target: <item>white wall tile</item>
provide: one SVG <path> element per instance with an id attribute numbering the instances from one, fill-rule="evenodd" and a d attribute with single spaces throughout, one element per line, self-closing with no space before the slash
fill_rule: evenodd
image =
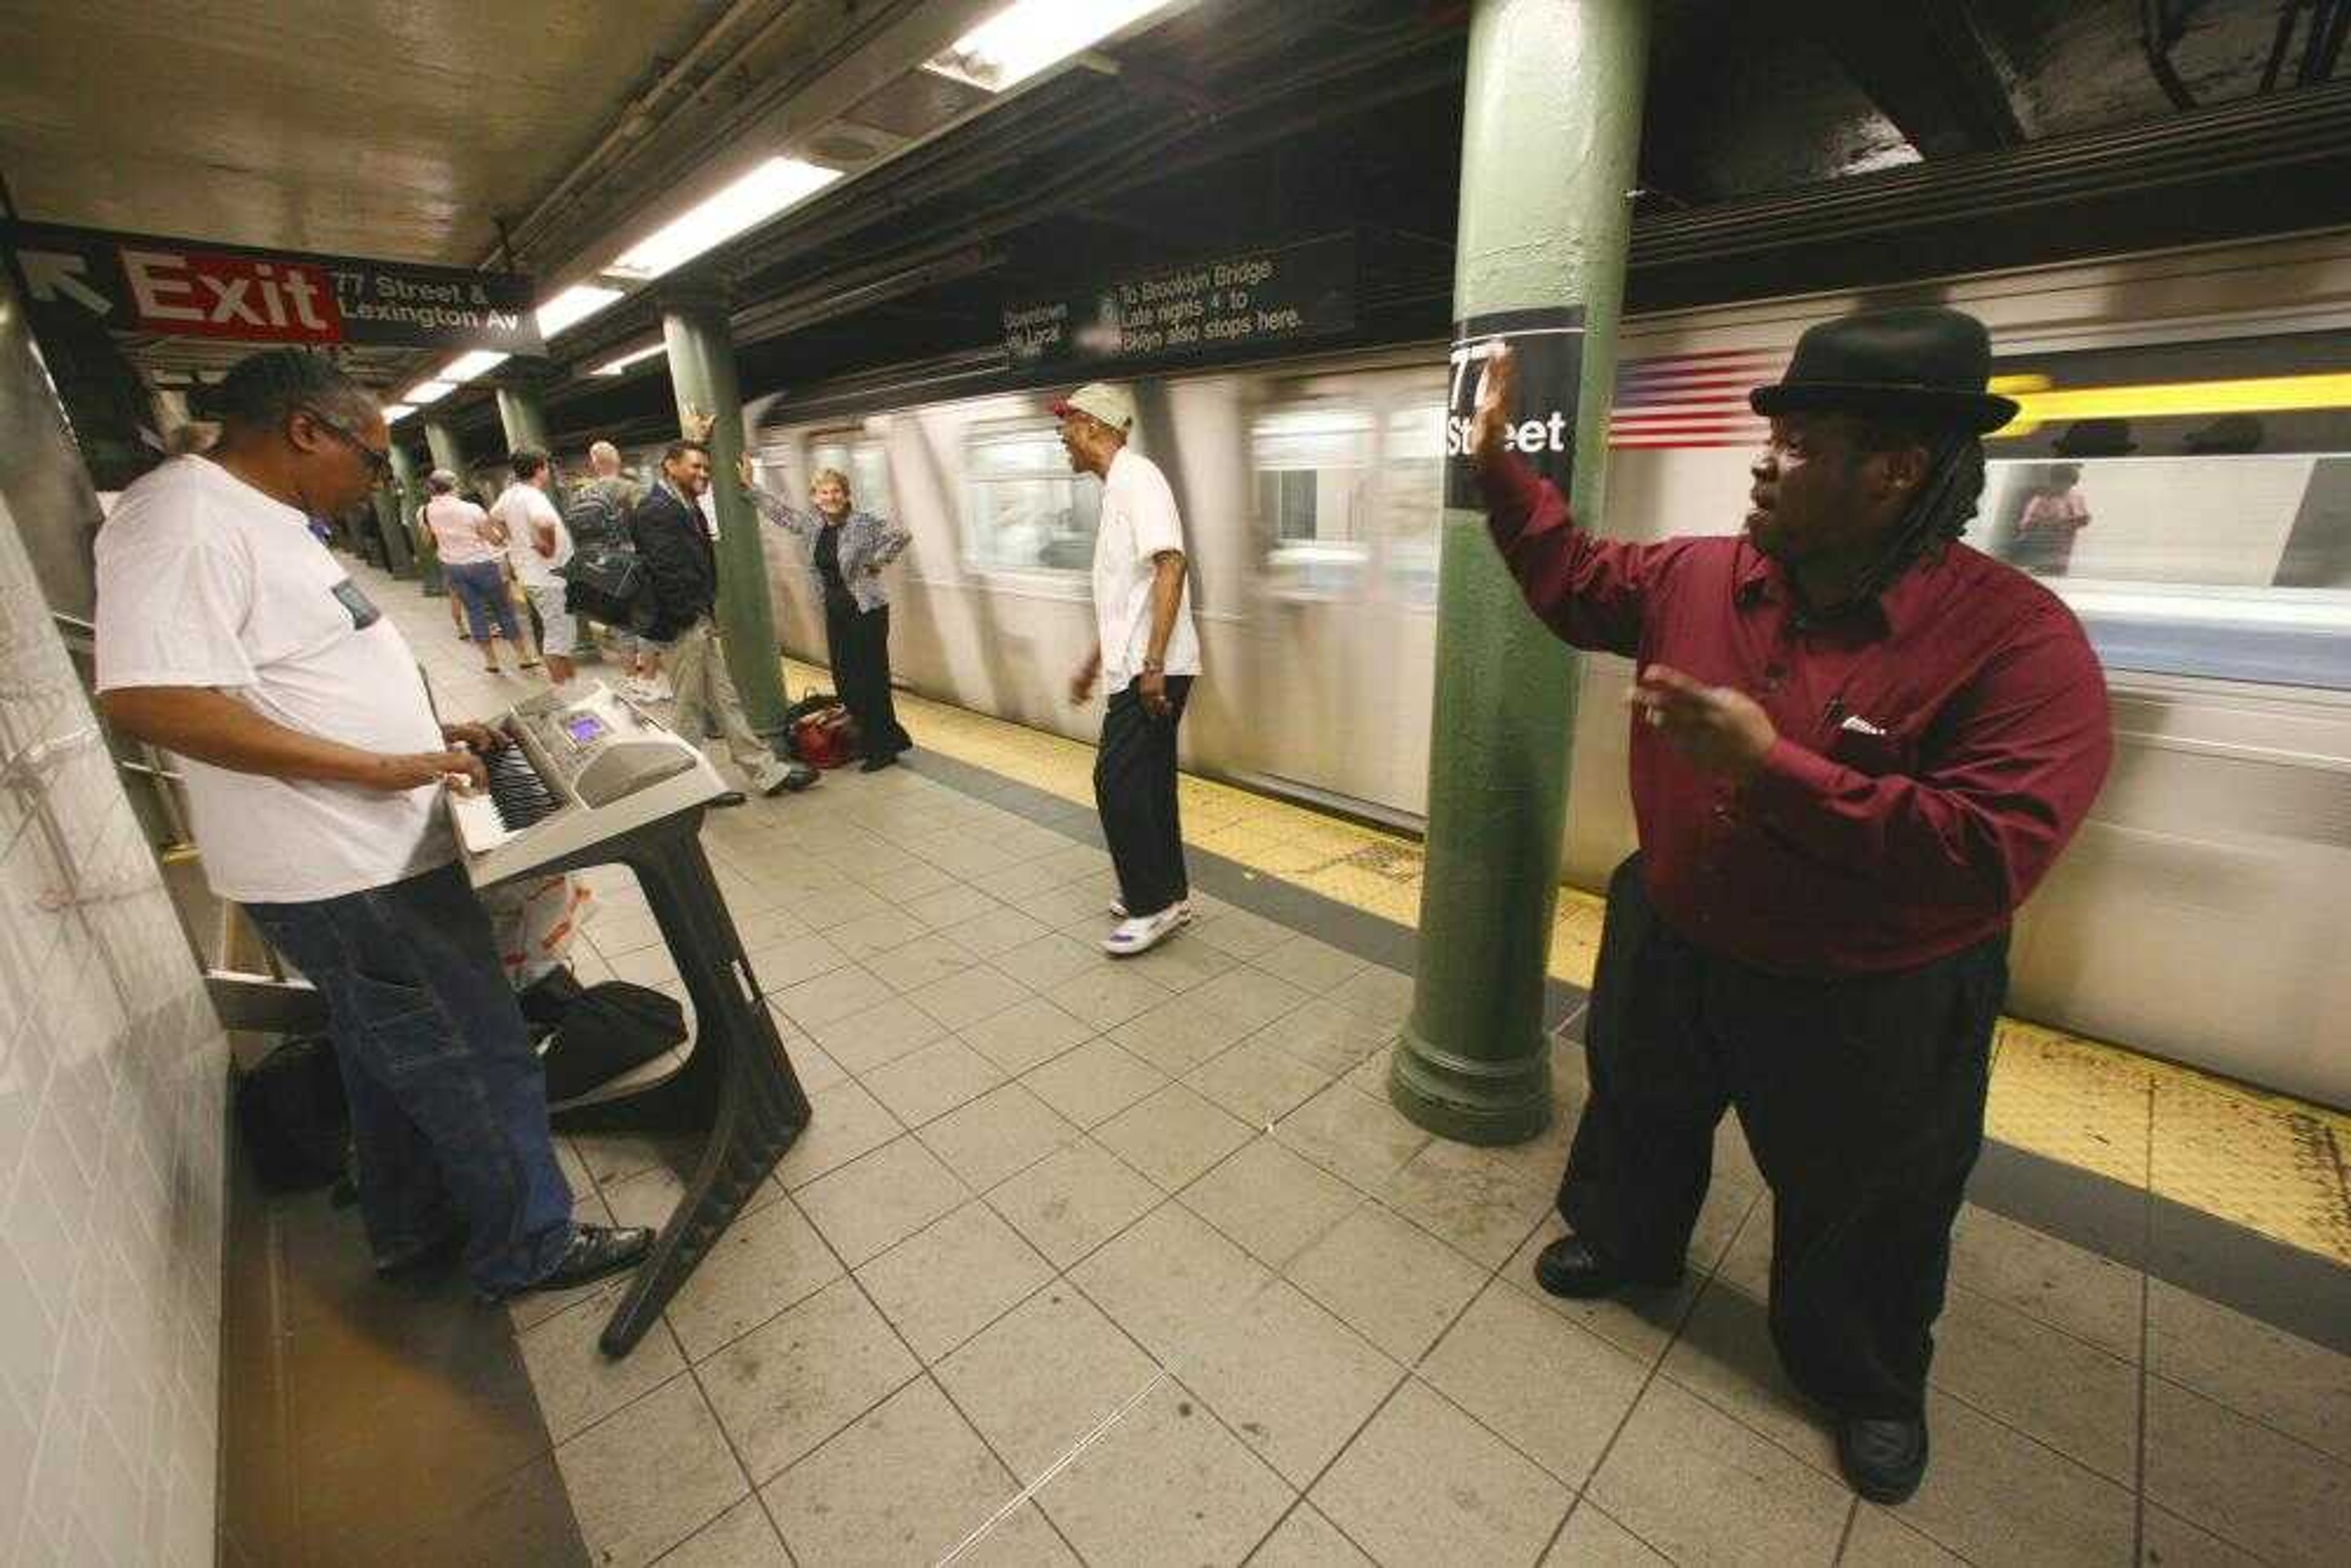
<path id="1" fill-rule="evenodd" d="M 13 521 L 0 497 L 0 1562 L 192 1565 L 212 1562 L 216 1469 L 225 1091 L 227 1052 L 172 907 L 66 653 L 40 602 Z"/>

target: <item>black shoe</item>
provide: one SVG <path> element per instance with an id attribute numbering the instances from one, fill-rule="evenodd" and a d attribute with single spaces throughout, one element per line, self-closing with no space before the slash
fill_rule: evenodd
<path id="1" fill-rule="evenodd" d="M 822 778 L 819 770 L 804 763 L 794 761 L 784 764 L 784 772 L 776 783 L 762 792 L 769 797 L 783 792 L 800 792 L 817 784 Z"/>
<path id="2" fill-rule="evenodd" d="M 1568 1299 L 1596 1299 L 1612 1293 L 1626 1283 L 1622 1274 L 1602 1260 L 1582 1239 L 1572 1234 L 1549 1243 L 1537 1257 L 1534 1272 L 1539 1284 L 1547 1293 Z"/>
<path id="3" fill-rule="evenodd" d="M 1586 1300 L 1603 1298 L 1628 1286 L 1669 1287 L 1680 1281 L 1679 1270 L 1670 1277 L 1650 1279 L 1633 1275 L 1603 1256 L 1580 1237 L 1571 1234 L 1546 1245 L 1536 1260 L 1535 1274 L 1539 1284 L 1547 1293 L 1569 1299 Z"/>
<path id="4" fill-rule="evenodd" d="M 1924 1419 L 1876 1419 L 1846 1417 L 1839 1421 L 1837 1445 L 1840 1466 L 1852 1489 L 1865 1500 L 1883 1504 L 1896 1504 L 1911 1499 L 1920 1484 L 1928 1458 L 1928 1429 Z"/>
<path id="5" fill-rule="evenodd" d="M 867 758 L 862 765 L 861 771 L 866 773 L 874 773 L 896 765 L 899 759 L 895 753 L 885 753 Z"/>
<path id="6" fill-rule="evenodd" d="M 726 809 L 738 807 L 746 803 L 747 798 L 742 790 L 729 789 L 712 799 L 707 803 L 711 809 Z"/>
<path id="7" fill-rule="evenodd" d="M 655 1234 L 648 1228 L 615 1228 L 589 1224 L 577 1225 L 571 1240 L 552 1271 L 513 1294 L 570 1289 L 633 1268 L 646 1257 Z"/>

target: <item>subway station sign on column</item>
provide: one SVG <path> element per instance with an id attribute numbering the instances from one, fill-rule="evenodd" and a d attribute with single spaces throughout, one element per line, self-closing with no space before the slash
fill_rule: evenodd
<path id="1" fill-rule="evenodd" d="M 545 353 L 535 316 L 533 280 L 521 275 L 226 246 L 210 242 L 16 223 L 0 228 L 37 313 L 74 312 L 117 331 L 276 342 L 494 350 L 533 356 Z"/>
<path id="2" fill-rule="evenodd" d="M 1354 326 L 1355 250 L 1352 236 L 1339 235 L 1196 262 L 1071 291 L 1060 298 L 1008 305 L 1003 313 L 1007 351 L 1017 367 L 1220 355 L 1273 346 L 1289 340 L 1348 330 Z"/>

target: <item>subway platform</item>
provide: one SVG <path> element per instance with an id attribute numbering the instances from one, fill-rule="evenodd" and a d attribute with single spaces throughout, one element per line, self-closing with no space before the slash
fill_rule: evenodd
<path id="1" fill-rule="evenodd" d="M 595 1348 L 617 1286 L 481 1310 L 455 1281 L 391 1290 L 369 1281 L 354 1214 L 240 1190 L 231 1245 L 226 1561 L 763 1563 L 2340 1563 L 2351 1528 L 2351 1118 L 2019 1022 L 2001 1029 L 1986 1154 L 1960 1228 L 1933 1381 L 1934 1464 L 1917 1500 L 1895 1510 L 1857 1502 L 1837 1476 L 1830 1432 L 1777 1374 L 1764 1323 L 1770 1207 L 1733 1119 L 1719 1132 L 1716 1177 L 1683 1286 L 1616 1303 L 1543 1297 L 1530 1272 L 1584 1091 L 1578 1038 L 1599 905 L 1564 894 L 1553 943 L 1554 1119 L 1539 1139 L 1493 1151 L 1431 1140 L 1386 1103 L 1386 1050 L 1409 1005 L 1419 851 L 1407 841 L 1199 779 L 1183 784 L 1199 920 L 1158 951 L 1115 964 L 1096 948 L 1112 885 L 1090 806 L 1086 747 L 906 695 L 907 766 L 712 817 L 705 837 L 768 1003 L 816 1106 L 813 1124 L 652 1335 L 619 1364 Z M 659 1224 L 695 1151 L 662 1140 L 601 1134 L 562 1140 L 583 1217 Z M 534 676 L 485 677 L 437 599 L 354 566 L 423 658 L 444 714 L 494 712 L 537 689 Z M 582 978 L 677 982 L 627 874 L 601 873 L 575 964 Z M 788 665 L 794 695 L 823 674 Z"/>

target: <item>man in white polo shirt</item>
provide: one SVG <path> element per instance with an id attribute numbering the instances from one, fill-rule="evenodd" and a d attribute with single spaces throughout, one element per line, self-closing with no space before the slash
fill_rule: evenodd
<path id="1" fill-rule="evenodd" d="M 550 1136 L 543 1077 L 485 917 L 460 869 L 440 795 L 447 780 L 482 781 L 477 752 L 501 744 L 485 726 L 438 724 L 407 643 L 307 528 L 307 513 L 336 514 L 364 497 L 388 473 L 385 424 L 371 398 L 320 355 L 280 349 L 247 357 L 218 388 L 225 428 L 210 455 L 172 459 L 128 488 L 98 537 L 97 683 L 104 713 L 118 728 L 182 758 L 197 843 L 214 894 L 242 904 L 266 937 L 324 994 L 357 1145 L 362 1214 L 379 1270 L 392 1271 L 463 1245 L 468 1274 L 486 1297 L 572 1286 L 633 1265 L 650 1248 L 650 1232 L 576 1224 Z"/>
<path id="2" fill-rule="evenodd" d="M 489 516 L 506 536 L 507 557 L 540 622 L 540 652 L 551 681 L 559 685 L 573 678 L 577 622 L 566 607 L 566 583 L 559 572 L 572 559 L 574 545 L 561 515 L 549 495 L 554 471 L 547 454 L 523 448 L 513 453 L 509 461 L 514 478 L 490 508 Z"/>
<path id="3" fill-rule="evenodd" d="M 1053 405 L 1072 471 L 1095 475 L 1103 485 L 1092 570 L 1098 645 L 1071 684 L 1073 703 L 1087 701 L 1098 679 L 1109 695 L 1093 779 L 1097 803 L 1120 887 L 1116 925 L 1102 945 L 1114 956 L 1147 951 L 1190 919 L 1189 889 L 1177 810 L 1177 728 L 1200 664 L 1198 643 L 1187 599 L 1183 530 L 1172 490 L 1159 467 L 1126 446 L 1136 416 L 1132 394 L 1123 386 L 1092 382 Z"/>

